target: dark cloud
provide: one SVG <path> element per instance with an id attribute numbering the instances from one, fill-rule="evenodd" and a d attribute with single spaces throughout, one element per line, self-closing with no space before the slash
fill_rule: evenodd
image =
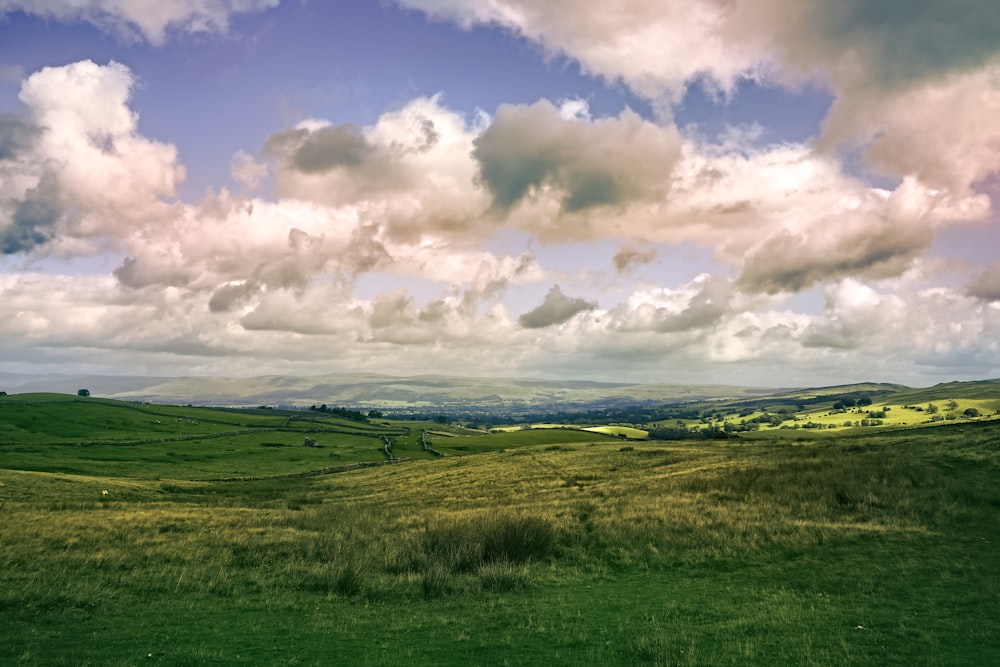
<path id="1" fill-rule="evenodd" d="M 223 285 L 216 289 L 210 298 L 208 305 L 212 313 L 228 312 L 245 303 L 260 291 L 260 285 L 252 281 L 232 283 Z"/>
<path id="2" fill-rule="evenodd" d="M 479 178 L 492 194 L 495 208 L 507 211 L 530 194 L 549 184 L 561 192 L 563 211 L 573 212 L 600 206 L 619 205 L 664 191 L 679 153 L 679 140 L 673 128 L 661 128 L 645 121 L 629 110 L 617 117 L 593 122 L 578 118 L 565 119 L 551 102 L 543 100 L 529 106 L 502 105 L 498 110 L 494 123 L 476 139 L 473 154 L 479 165 Z"/>
<path id="3" fill-rule="evenodd" d="M 1000 301 L 1000 259 L 985 269 L 965 290 L 968 295 L 981 300 L 991 302 Z"/>
<path id="4" fill-rule="evenodd" d="M 880 86 L 892 86 L 932 77 L 946 72 L 978 68 L 993 60 L 1000 51 L 1000 14 L 995 0 L 878 0 L 840 0 L 836 2 L 813 0 L 812 27 L 802 35 L 818 32 L 831 47 L 859 53 L 866 61 L 865 72 Z"/>
<path id="5" fill-rule="evenodd" d="M 265 144 L 265 151 L 284 157 L 293 168 L 301 172 L 313 174 L 324 173 L 338 167 L 358 167 L 371 158 L 376 150 L 366 140 L 358 127 L 352 124 L 323 127 L 313 131 L 305 129 L 294 129 L 281 132 L 271 136 Z"/>
<path id="6" fill-rule="evenodd" d="M 158 261 L 152 257 L 141 256 L 124 258 L 122 265 L 113 270 L 113 274 L 120 284 L 128 288 L 137 289 L 152 286 L 183 286 L 189 284 L 192 279 L 190 271 L 177 265 L 171 260 Z"/>
<path id="7" fill-rule="evenodd" d="M 618 272 L 623 273 L 631 270 L 640 265 L 650 263 L 655 260 L 657 255 L 655 249 L 650 248 L 646 249 L 640 249 L 630 246 L 622 246 L 616 253 L 612 259 Z"/>
<path id="8" fill-rule="evenodd" d="M 27 191 L 24 199 L 15 203 L 10 223 L 0 231 L 0 254 L 13 254 L 29 251 L 52 238 L 55 226 L 63 212 L 57 184 L 52 176 L 45 176 L 36 187 Z"/>
<path id="9" fill-rule="evenodd" d="M 869 226 L 836 236 L 832 241 L 799 235 L 783 230 L 764 243 L 748 257 L 737 283 L 745 291 L 766 293 L 795 292 L 805 289 L 818 282 L 856 276 L 878 279 L 900 275 L 908 268 L 913 260 L 930 245 L 932 238 L 930 228 L 925 225 L 898 227 L 888 222 L 874 222 Z M 835 220 L 828 224 L 838 224 Z"/>
<path id="10" fill-rule="evenodd" d="M 525 328 L 542 328 L 567 321 L 578 313 L 595 309 L 597 304 L 581 298 L 574 298 L 566 296 L 558 285 L 554 285 L 548 292 L 541 305 L 519 317 L 519 324 Z"/>
<path id="11" fill-rule="evenodd" d="M 0 160 L 12 159 L 31 146 L 39 132 L 37 128 L 30 124 L 25 122 L 13 114 L 0 113 Z"/>
<path id="12" fill-rule="evenodd" d="M 292 156 L 293 165 L 301 171 L 308 173 L 322 173 L 337 167 L 357 167 L 368 159 L 374 151 L 364 138 L 359 128 L 351 124 L 344 125 L 325 127 L 313 132 L 301 143 Z"/>
<path id="13" fill-rule="evenodd" d="M 351 124 L 331 125 L 312 130 L 300 128 L 283 131 L 271 136 L 265 144 L 265 151 L 284 158 L 292 169 L 307 174 L 323 174 L 338 168 L 354 169 L 377 168 L 396 156 L 410 152 L 424 152 L 433 148 L 441 138 L 432 119 L 422 117 L 413 129 L 414 138 L 405 145 L 395 143 L 388 147 L 381 147 L 368 141 L 358 126 Z"/>

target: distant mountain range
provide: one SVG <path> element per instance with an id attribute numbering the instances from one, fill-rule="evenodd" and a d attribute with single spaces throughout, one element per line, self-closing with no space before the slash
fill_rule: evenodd
<path id="1" fill-rule="evenodd" d="M 414 409 L 448 408 L 533 409 L 551 407 L 584 409 L 602 406 L 724 399 L 770 395 L 777 390 L 720 385 L 642 384 L 500 378 L 474 378 L 432 375 L 404 377 L 365 373 L 341 373 L 311 376 L 264 376 L 244 378 L 216 377 L 156 377 L 81 375 L 28 375 L 0 373 L 0 389 L 9 393 L 52 392 L 71 394 L 82 388 L 88 389 L 93 396 L 135 401 L 218 406 L 307 406 L 319 404 L 357 408 Z"/>
<path id="2" fill-rule="evenodd" d="M 583 410 L 643 405 L 766 398 L 803 398 L 849 392 L 898 393 L 909 401 L 934 400 L 945 395 L 1000 396 L 1000 380 L 943 383 L 927 389 L 914 389 L 901 384 L 865 383 L 819 388 L 759 388 L 722 385 L 648 384 L 501 378 L 478 378 L 432 375 L 401 377 L 369 373 L 340 373 L 310 376 L 208 377 L 155 377 L 87 375 L 35 375 L 0 373 L 0 391 L 12 393 L 49 392 L 73 394 L 85 387 L 93 396 L 132 401 L 219 406 L 293 406 L 328 405 L 355 409 L 428 410 L 459 411 L 481 409 L 493 411 Z"/>

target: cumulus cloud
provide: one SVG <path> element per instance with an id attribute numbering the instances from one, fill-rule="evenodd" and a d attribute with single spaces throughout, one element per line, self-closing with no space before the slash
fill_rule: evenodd
<path id="1" fill-rule="evenodd" d="M 841 349 L 852 349 L 862 346 L 873 336 L 885 336 L 905 319 L 903 300 L 891 295 L 882 295 L 870 287 L 852 279 L 847 279 L 838 284 L 828 287 L 826 291 L 827 306 L 826 318 L 812 323 L 802 336 L 802 344 L 806 347 L 821 347 Z"/>
<path id="2" fill-rule="evenodd" d="M 820 0 L 764 0 L 752 3 L 734 3 L 717 0 L 624 0 L 609 8 L 595 0 L 536 3 L 529 0 L 497 0 L 487 3 L 469 3 L 462 0 L 396 0 L 400 4 L 467 26 L 478 24 L 499 25 L 537 43 L 552 52 L 577 60 L 587 72 L 623 82 L 651 99 L 666 94 L 677 100 L 692 81 L 705 80 L 721 91 L 731 91 L 740 78 L 784 81 L 820 76 L 840 88 L 897 88 L 950 72 L 980 68 L 1000 54 L 1000 23 L 991 0 L 964 0 L 944 6 L 931 0 L 880 2 L 876 8 L 864 0 L 831 3 Z"/>
<path id="3" fill-rule="evenodd" d="M 370 221 L 385 225 L 388 233 L 394 238 L 417 241 L 423 233 L 449 234 L 470 237 L 489 229 L 481 214 L 487 206 L 486 196 L 474 184 L 476 165 L 470 158 L 475 137 L 481 132 L 483 118 L 468 119 L 444 107 L 439 97 L 413 99 L 400 109 L 383 113 L 374 125 L 362 128 L 350 125 L 334 125 L 318 120 L 305 121 L 268 139 L 264 150 L 275 158 L 276 189 L 279 195 L 334 206 L 352 205 L 363 211 Z"/>
<path id="4" fill-rule="evenodd" d="M 806 81 L 818 82 L 832 91 L 834 102 L 817 145 L 824 149 L 861 149 L 872 164 L 896 177 L 913 175 L 931 187 L 950 188 L 954 197 L 967 196 L 977 181 L 998 170 L 1000 50 L 1000 19 L 991 0 L 963 0 L 945 5 L 930 0 L 889 2 L 801 0 L 767 0 L 739 3 L 716 0 L 625 0 L 610 8 L 598 2 L 507 0 L 473 4 L 458 0 L 396 0 L 400 4 L 467 26 L 480 24 L 499 25 L 579 63 L 586 72 L 621 81 L 641 95 L 663 104 L 665 118 L 694 81 L 729 94 L 740 80 L 753 80 L 763 85 L 801 86 Z M 530 171 L 520 181 L 513 177 L 495 180 L 508 186 L 498 191 L 501 203 L 518 197 L 539 178 Z M 532 164 L 534 172 L 547 173 L 548 164 Z"/>
<path id="5" fill-rule="evenodd" d="M 614 328 L 624 331 L 654 331 L 660 333 L 682 332 L 714 326 L 731 312 L 734 295 L 730 281 L 724 278 L 702 274 L 687 285 L 676 289 L 658 288 L 637 291 L 625 303 L 608 313 Z"/>
<path id="6" fill-rule="evenodd" d="M 970 216 L 968 211 L 955 211 L 950 199 L 908 177 L 893 193 L 869 189 L 862 197 L 847 199 L 797 229 L 787 227 L 766 238 L 747 254 L 739 284 L 744 289 L 767 292 L 798 291 L 820 281 L 837 280 L 852 276 L 871 278 L 888 278 L 902 275 L 932 242 L 934 225 L 953 218 Z"/>
<path id="7" fill-rule="evenodd" d="M 6 253 L 27 251 L 46 242 L 58 232 L 63 243 L 74 237 L 82 239 L 119 232 L 133 225 L 159 220 L 169 212 L 169 203 L 185 173 L 174 147 L 145 138 L 137 130 L 137 118 L 127 104 L 135 80 L 130 71 L 115 61 L 103 67 L 87 60 L 62 67 L 43 68 L 24 81 L 19 96 L 27 107 L 28 121 L 12 120 L 9 116 L 0 121 L 0 175 L 4 176 L 0 191 L 6 201 L 0 208 L 0 227 Z"/>
<path id="8" fill-rule="evenodd" d="M 257 191 L 269 173 L 268 165 L 260 161 L 245 151 L 239 150 L 233 156 L 230 163 L 230 174 L 233 179 L 245 192 L 250 193 Z"/>
<path id="9" fill-rule="evenodd" d="M 976 71 L 955 73 L 892 94 L 866 90 L 856 95 L 845 96 L 835 102 L 824 124 L 823 145 L 847 144 L 860 147 L 869 163 L 887 174 L 912 175 L 932 187 L 947 190 L 957 197 L 974 195 L 978 182 L 1000 171 L 1000 63 Z M 981 206 L 989 205 L 984 196 Z"/>
<path id="10" fill-rule="evenodd" d="M 533 309 L 521 315 L 518 319 L 519 324 L 524 328 L 535 329 L 547 327 L 565 322 L 582 312 L 597 308 L 597 304 L 582 298 L 577 298 L 566 296 L 558 285 L 554 285 L 548 292 L 540 305 Z"/>
<path id="11" fill-rule="evenodd" d="M 85 21 L 132 39 L 142 38 L 153 44 L 162 44 L 170 31 L 185 33 L 226 33 L 231 19 L 236 14 L 260 12 L 277 6 L 281 0 L 163 0 L 139 2 L 128 0 L 0 0 L 0 15 L 17 11 L 63 21 Z"/>
<path id="12" fill-rule="evenodd" d="M 504 105 L 499 108 L 493 122 L 475 141 L 474 156 L 478 163 L 481 182 L 490 190 L 495 207 L 506 211 L 522 200 L 545 187 L 554 188 L 560 193 L 561 210 L 573 212 L 600 206 L 616 206 L 639 200 L 663 197 L 669 184 L 669 176 L 680 152 L 680 137 L 673 126 L 660 127 L 644 120 L 631 110 L 623 111 L 618 117 L 591 121 L 577 111 L 569 117 L 549 101 L 542 100 L 532 105 Z"/>
<path id="13" fill-rule="evenodd" d="M 651 98 L 680 99 L 689 81 L 701 77 L 718 89 L 729 91 L 741 77 L 756 76 L 763 66 L 765 44 L 754 34 L 731 35 L 725 29 L 734 11 L 731 3 L 709 0 L 699 2 L 638 0 L 626 0 L 611 7 L 595 1 L 560 0 L 541 3 L 524 0 L 499 0 L 487 3 L 468 3 L 461 0 L 397 0 L 400 4 L 469 26 L 476 24 L 499 25 L 540 44 L 550 52 L 576 59 L 586 72 L 614 81 L 622 80 L 639 93 Z"/>

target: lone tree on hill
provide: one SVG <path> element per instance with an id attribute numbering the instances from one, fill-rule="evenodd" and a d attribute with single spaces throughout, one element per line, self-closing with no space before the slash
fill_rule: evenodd
<path id="1" fill-rule="evenodd" d="M 80 389 L 77 391 L 77 395 L 81 397 L 89 397 L 91 392 L 87 389 Z"/>

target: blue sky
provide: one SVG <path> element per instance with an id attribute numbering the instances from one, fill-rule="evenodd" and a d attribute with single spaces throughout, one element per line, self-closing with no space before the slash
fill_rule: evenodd
<path id="1" fill-rule="evenodd" d="M 149 3 L 0 0 L 0 369 L 16 372 L 87 372 L 160 375 L 300 373 L 353 370 L 791 386 L 874 380 L 920 384 L 1000 375 L 1000 23 L 987 2 L 866 4 L 781 0 L 733 3 L 627 0 L 611 10 L 596 2 L 413 0 L 388 1 L 164 0 Z"/>

